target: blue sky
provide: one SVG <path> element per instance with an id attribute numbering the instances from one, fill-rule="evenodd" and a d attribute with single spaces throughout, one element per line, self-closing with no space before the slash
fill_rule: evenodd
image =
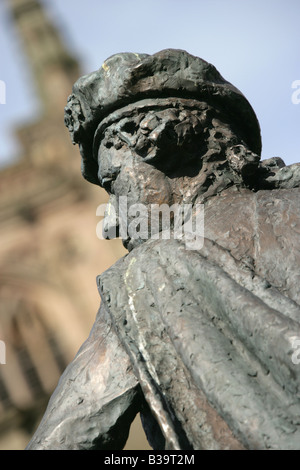
<path id="1" fill-rule="evenodd" d="M 81 60 L 85 74 L 100 67 L 104 60 L 114 53 L 127 51 L 153 53 L 166 48 L 180 48 L 213 63 L 224 77 L 243 92 L 254 108 L 261 126 L 263 146 L 262 158 L 280 156 L 288 164 L 300 161 L 300 104 L 292 104 L 292 95 L 296 90 L 292 88 L 292 83 L 300 79 L 300 0 L 84 0 L 43 0 L 50 14 L 56 21 L 71 49 Z M 19 150 L 13 137 L 12 130 L 14 125 L 32 119 L 37 112 L 38 106 L 28 67 L 21 52 L 21 46 L 15 34 L 12 23 L 8 21 L 6 3 L 10 0 L 0 0 L 0 43 L 1 47 L 0 78 L 6 85 L 6 104 L 0 104 L 0 165 L 11 161 Z"/>

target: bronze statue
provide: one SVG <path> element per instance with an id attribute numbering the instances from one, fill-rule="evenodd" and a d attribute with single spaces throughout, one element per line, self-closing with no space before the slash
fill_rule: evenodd
<path id="1" fill-rule="evenodd" d="M 99 70 L 77 80 L 65 111 L 66 124 L 82 155 L 82 173 L 87 180 L 104 187 L 111 197 L 104 225 L 106 237 L 117 234 L 124 216 L 120 202 L 126 196 L 126 224 L 122 228 L 123 241 L 130 253 L 97 278 L 101 299 L 101 306 L 90 335 L 62 376 L 41 423 L 27 449 L 123 449 L 131 423 L 139 411 L 150 446 L 156 449 L 300 449 L 300 366 L 295 345 L 300 344 L 300 193 L 300 164 L 286 166 L 279 157 L 260 162 L 261 142 L 259 124 L 252 108 L 244 96 L 221 76 L 214 66 L 181 50 L 169 49 L 153 55 L 124 53 L 111 56 Z M 149 208 L 166 207 L 190 207 L 189 217 L 176 220 L 172 211 L 169 232 L 160 218 L 154 227 Z M 194 229 L 177 231 L 188 221 L 193 224 L 201 211 L 205 233 L 195 235 Z M 134 207 L 147 209 L 136 224 L 130 208 Z"/>

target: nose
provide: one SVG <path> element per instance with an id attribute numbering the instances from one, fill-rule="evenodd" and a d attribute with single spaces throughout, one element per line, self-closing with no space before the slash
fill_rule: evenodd
<path id="1" fill-rule="evenodd" d="M 106 191 L 111 192 L 111 187 L 112 183 L 117 177 L 120 171 L 121 165 L 122 160 L 120 154 L 117 150 L 112 147 L 110 149 L 104 148 L 104 149 L 100 146 L 98 154 L 98 165 L 99 163 L 98 171 L 98 177 L 100 184 Z"/>

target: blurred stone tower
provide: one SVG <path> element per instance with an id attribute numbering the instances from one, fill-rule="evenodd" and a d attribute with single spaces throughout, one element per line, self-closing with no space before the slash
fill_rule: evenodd
<path id="1" fill-rule="evenodd" d="M 40 102 L 40 112 L 35 121 L 25 123 L 15 131 L 21 145 L 22 153 L 17 163 L 0 171 L 0 334 L 1 346 L 5 345 L 5 364 L 0 362 L 0 449 L 12 449 L 23 448 L 45 409 L 45 405 L 65 366 L 72 359 L 78 348 L 87 336 L 96 314 L 99 302 L 95 279 L 97 275 L 108 267 L 123 254 L 124 250 L 118 240 L 109 242 L 96 238 L 96 225 L 100 219 L 96 217 L 96 206 L 106 201 L 106 195 L 98 188 L 84 182 L 80 174 L 80 161 L 78 151 L 71 145 L 68 133 L 63 124 L 63 109 L 73 84 L 80 74 L 79 65 L 66 48 L 60 35 L 38 0 L 6 0 L 30 68 Z"/>
<path id="2" fill-rule="evenodd" d="M 57 30 L 50 20 L 39 1 L 35 0 L 7 0 L 11 10 L 11 15 L 20 39 L 20 44 L 24 52 L 31 71 L 31 76 L 38 95 L 40 106 L 40 119 L 17 130 L 17 135 L 28 160 L 43 166 L 49 162 L 64 166 L 74 160 L 74 152 L 70 152 L 70 144 L 66 138 L 66 134 L 63 124 L 63 116 L 66 99 L 70 93 L 73 83 L 80 75 L 80 68 L 76 60 L 67 50 Z M 58 149 L 62 158 L 57 158 Z"/>

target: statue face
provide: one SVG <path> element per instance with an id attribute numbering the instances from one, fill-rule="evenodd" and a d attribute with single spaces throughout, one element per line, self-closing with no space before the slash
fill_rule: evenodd
<path id="1" fill-rule="evenodd" d="M 118 203 L 120 196 L 126 196 L 128 205 L 142 204 L 147 208 L 148 214 L 153 204 L 168 204 L 181 203 L 183 199 L 183 193 L 184 181 L 192 179 L 199 171 L 201 164 L 201 151 L 203 151 L 204 131 L 203 123 L 206 116 L 198 110 L 169 108 L 164 109 L 138 112 L 128 117 L 124 117 L 106 128 L 102 136 L 98 152 L 98 160 L 99 170 L 98 175 L 101 186 L 112 196 L 111 201 L 118 211 Z M 131 240 L 125 240 L 124 243 L 127 247 Z M 103 224 L 109 225 L 108 219 Z M 207 106 L 202 105 L 207 112 Z"/>
<path id="2" fill-rule="evenodd" d="M 134 120 L 126 119 L 107 129 L 106 136 L 101 142 L 98 153 L 99 170 L 98 175 L 101 186 L 111 195 L 109 203 L 114 206 L 116 214 L 119 215 L 119 204 L 120 196 L 127 196 L 127 208 L 137 204 L 142 204 L 146 208 L 148 213 L 150 213 L 151 204 L 171 204 L 174 196 L 166 175 L 159 169 L 147 162 L 147 156 L 154 159 L 157 154 L 157 148 L 155 143 L 147 142 L 143 149 L 141 143 L 143 136 L 138 135 Z M 138 244 L 129 236 L 122 241 L 126 248 L 131 249 Z M 112 230 L 115 221 L 106 216 L 104 222 L 107 230 Z M 130 215 L 127 223 L 130 224 Z M 145 152 L 146 156 L 139 154 Z M 148 153 L 145 151 L 148 147 Z"/>
<path id="3" fill-rule="evenodd" d="M 225 124 L 219 111 L 205 103 L 189 100 L 169 98 L 159 102 L 157 106 L 147 106 L 147 102 L 138 108 L 131 105 L 111 115 L 99 125 L 95 135 L 95 148 L 98 142 L 98 177 L 100 184 L 111 196 L 110 200 L 118 216 L 120 196 L 126 196 L 128 208 L 141 203 L 148 213 L 148 233 L 152 232 L 150 213 L 153 205 L 167 205 L 193 203 L 200 194 L 204 194 L 208 197 L 222 190 L 236 179 L 240 183 L 240 175 L 244 167 L 255 166 L 259 158 L 251 153 L 242 145 L 236 145 L 239 141 L 228 124 Z M 125 240 L 122 236 L 125 247 L 137 246 L 135 242 L 129 238 Z M 108 217 L 103 221 L 109 231 L 110 223 L 117 223 Z M 226 171 L 226 178 L 217 178 Z M 131 217 L 128 213 L 128 224 Z"/>
<path id="4" fill-rule="evenodd" d="M 169 106 L 174 100 L 170 99 L 163 109 L 138 110 L 130 115 L 124 117 L 109 125 L 102 134 L 98 152 L 98 176 L 100 183 L 108 192 L 117 195 L 127 195 L 135 203 L 139 202 L 143 203 L 154 202 L 161 203 L 169 201 L 170 195 L 170 189 L 174 190 L 177 184 L 185 177 L 192 177 L 199 173 L 201 165 L 201 157 L 207 151 L 206 140 L 208 130 L 206 124 L 210 110 L 208 105 L 190 100 L 178 100 L 174 102 L 183 106 L 177 108 Z M 185 101 L 191 101 L 190 109 L 185 108 Z"/>
<path id="5" fill-rule="evenodd" d="M 162 159 L 162 150 L 157 141 L 166 133 L 166 129 L 154 129 L 155 132 L 145 126 L 151 126 L 151 121 L 157 121 L 156 116 L 150 114 L 140 121 L 140 116 L 131 118 L 125 118 L 110 127 L 106 130 L 104 139 L 102 140 L 99 148 L 98 157 L 99 171 L 98 175 L 100 183 L 108 192 L 117 195 L 115 196 L 125 195 L 129 197 L 132 203 L 142 203 L 146 204 L 151 201 L 158 200 L 166 201 L 165 193 L 168 185 L 164 171 L 161 169 L 159 163 Z"/>

